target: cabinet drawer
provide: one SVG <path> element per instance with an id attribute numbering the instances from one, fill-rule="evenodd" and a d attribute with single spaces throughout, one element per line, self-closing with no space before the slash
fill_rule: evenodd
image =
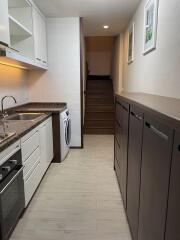
<path id="1" fill-rule="evenodd" d="M 28 139 L 25 135 L 25 138 L 22 138 L 22 159 L 24 163 L 27 159 L 39 145 L 39 133 L 37 129 L 35 132 L 34 130 L 30 136 L 28 134 Z"/>
<path id="2" fill-rule="evenodd" d="M 40 182 L 40 161 L 39 161 L 36 166 L 34 170 L 30 176 L 30 177 L 26 179 L 24 183 L 25 191 L 25 206 L 26 208 L 28 204 L 37 188 Z"/>
<path id="3" fill-rule="evenodd" d="M 31 174 L 34 165 L 39 159 L 40 161 L 40 148 L 38 147 L 29 157 L 24 163 L 24 170 L 23 172 L 24 178 L 25 180 L 28 176 L 30 172 Z"/>

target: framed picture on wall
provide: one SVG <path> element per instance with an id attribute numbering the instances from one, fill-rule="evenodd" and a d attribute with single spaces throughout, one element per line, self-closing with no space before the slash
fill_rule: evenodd
<path id="1" fill-rule="evenodd" d="M 156 49 L 157 30 L 158 14 L 158 8 L 159 0 L 148 0 L 145 6 L 144 11 L 144 25 L 143 44 L 143 53 L 144 55 L 152 51 L 152 50 Z"/>
<path id="2" fill-rule="evenodd" d="M 130 26 L 128 30 L 128 59 L 127 57 L 128 64 L 132 63 L 134 60 L 134 28 L 135 26 L 134 21 Z"/>

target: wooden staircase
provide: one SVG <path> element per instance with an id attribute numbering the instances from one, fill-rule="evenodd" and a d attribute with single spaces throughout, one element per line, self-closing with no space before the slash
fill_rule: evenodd
<path id="1" fill-rule="evenodd" d="M 113 92 L 112 81 L 110 80 L 88 80 L 87 82 L 86 103 L 85 121 L 84 128 L 84 133 L 87 134 L 114 134 L 114 103 Z"/>

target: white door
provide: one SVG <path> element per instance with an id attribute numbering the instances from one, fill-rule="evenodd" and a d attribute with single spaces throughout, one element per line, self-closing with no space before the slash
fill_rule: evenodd
<path id="1" fill-rule="evenodd" d="M 6 0 L 0 0 L 0 42 L 4 43 L 8 45 L 10 45 L 10 39 L 9 26 L 8 9 L 8 1 Z"/>

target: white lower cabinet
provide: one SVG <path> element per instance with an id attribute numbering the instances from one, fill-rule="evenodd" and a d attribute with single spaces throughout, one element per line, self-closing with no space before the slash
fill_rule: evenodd
<path id="1" fill-rule="evenodd" d="M 40 175 L 40 161 L 37 161 L 36 166 L 35 164 L 34 168 L 31 173 L 28 177 L 27 179 L 24 179 L 25 195 L 25 206 L 26 208 L 28 204 L 37 188 L 41 180 Z"/>
<path id="2" fill-rule="evenodd" d="M 50 118 L 42 124 L 40 126 L 40 140 L 41 158 L 41 171 L 42 177 L 49 166 L 53 158 L 53 140 L 52 123 L 52 118 Z"/>
<path id="3" fill-rule="evenodd" d="M 27 206 L 38 186 L 42 178 L 50 164 L 53 158 L 53 141 L 52 122 L 52 118 L 50 117 L 36 128 L 22 138 L 21 141 L 22 158 L 24 166 L 23 176 L 24 176 L 25 198 L 25 206 Z"/>

